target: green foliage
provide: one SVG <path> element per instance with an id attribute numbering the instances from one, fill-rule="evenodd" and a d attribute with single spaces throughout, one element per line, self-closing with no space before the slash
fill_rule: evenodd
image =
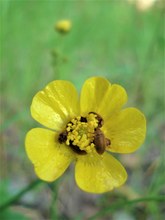
<path id="1" fill-rule="evenodd" d="M 33 95 L 52 80 L 59 79 L 71 80 L 75 84 L 79 91 L 85 79 L 91 76 L 98 75 L 105 76 L 113 83 L 119 83 L 125 87 L 129 96 L 129 105 L 138 107 L 144 112 L 147 118 L 147 137 L 143 146 L 136 154 L 140 159 L 140 164 L 130 170 L 129 177 L 129 184 L 136 193 L 141 196 L 158 196 L 164 193 L 163 185 L 165 178 L 163 174 L 164 168 L 164 152 L 163 147 L 165 126 L 164 121 L 164 65 L 164 44 L 165 38 L 163 30 L 163 5 L 161 1 L 148 11 L 138 11 L 135 5 L 129 4 L 125 1 L 106 0 L 102 1 L 51 1 L 5 0 L 1 3 L 1 18 L 2 30 L 0 38 L 1 42 L 1 53 L 2 73 L 1 82 L 2 88 L 1 97 L 3 122 L 1 128 L 3 132 L 4 143 L 2 149 L 2 176 L 3 180 L 0 186 L 1 192 L 1 204 L 10 198 L 10 191 L 13 185 L 19 183 L 18 188 L 22 189 L 21 182 L 29 182 L 34 176 L 31 166 L 24 151 L 24 137 L 29 128 L 38 126 L 35 122 L 31 120 L 29 109 Z M 55 22 L 62 18 L 72 20 L 72 30 L 64 36 L 59 35 L 54 29 Z M 145 204 L 147 215 L 157 219 L 163 218 L 162 207 L 156 200 Z M 117 200 L 112 201 L 104 195 L 100 198 L 102 210 L 107 209 L 107 204 L 114 203 L 111 209 L 118 210 L 116 203 L 121 201 Z M 27 219 L 10 210 L 4 212 L 3 219 L 11 220 L 16 219 L 20 220 Z M 45 185 L 44 196 L 52 198 L 47 201 L 53 211 L 53 205 L 56 205 L 56 194 L 52 195 Z M 85 219 L 83 212 L 73 211 L 75 219 Z M 125 211 L 135 218 L 136 204 L 130 209 Z M 63 191 L 63 203 L 67 196 L 67 192 Z M 49 218 L 48 208 L 42 212 Z M 59 219 L 64 219 L 62 213 Z M 41 203 L 40 209 L 44 208 Z M 102 198 L 106 199 L 104 204 Z M 97 213 L 97 202 L 95 208 Z M 70 181 L 63 179 L 68 183 Z"/>
<path id="2" fill-rule="evenodd" d="M 10 210 L 7 210 L 0 214 L 0 219 L 7 220 L 30 220 L 30 219 L 26 217 L 22 214 L 21 215 L 18 211 L 14 211 L 9 209 Z"/>

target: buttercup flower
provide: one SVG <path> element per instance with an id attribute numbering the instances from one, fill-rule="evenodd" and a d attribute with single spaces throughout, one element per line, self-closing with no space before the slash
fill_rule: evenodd
<path id="1" fill-rule="evenodd" d="M 144 140 L 146 132 L 146 121 L 144 116 L 140 111 L 135 108 L 130 108 L 122 109 L 123 105 L 127 102 L 127 94 L 123 87 L 116 84 L 112 84 L 104 78 L 98 77 L 92 77 L 85 81 L 81 91 L 80 98 L 75 88 L 69 81 L 57 80 L 50 83 L 41 91 L 34 96 L 31 107 L 31 114 L 34 119 L 49 129 L 43 128 L 34 128 L 27 133 L 25 144 L 27 155 L 34 165 L 35 171 L 40 179 L 51 182 L 55 180 L 61 176 L 69 166 L 71 162 L 75 162 L 75 179 L 77 184 L 82 190 L 93 193 L 101 193 L 112 190 L 115 187 L 121 186 L 127 180 L 127 174 L 123 166 L 109 152 L 122 153 L 130 153 L 138 149 Z"/>
<path id="2" fill-rule="evenodd" d="M 63 33 L 68 33 L 66 32 L 70 31 L 72 24 L 71 26 L 71 21 L 69 20 L 62 20 L 58 21 L 55 25 L 55 28 L 58 32 Z"/>

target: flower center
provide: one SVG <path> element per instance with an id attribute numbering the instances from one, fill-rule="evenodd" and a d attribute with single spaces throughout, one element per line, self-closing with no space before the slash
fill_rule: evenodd
<path id="1" fill-rule="evenodd" d="M 64 143 L 64 142 L 75 152 L 79 154 L 84 154 L 91 153 L 95 151 L 100 154 L 104 153 L 106 146 L 110 145 L 110 140 L 104 137 L 104 135 L 100 128 L 101 128 L 103 124 L 103 120 L 100 115 L 96 114 L 98 113 L 91 112 L 85 117 L 83 117 L 79 116 L 73 119 L 67 124 L 66 129 L 65 131 L 60 134 L 58 139 L 60 143 Z"/>

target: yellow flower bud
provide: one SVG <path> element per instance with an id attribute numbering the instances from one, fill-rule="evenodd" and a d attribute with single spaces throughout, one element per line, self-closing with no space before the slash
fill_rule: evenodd
<path id="1" fill-rule="evenodd" d="M 62 20 L 58 21 L 55 25 L 55 27 L 56 31 L 57 31 L 63 34 L 69 32 L 71 28 L 72 25 L 70 20 Z"/>

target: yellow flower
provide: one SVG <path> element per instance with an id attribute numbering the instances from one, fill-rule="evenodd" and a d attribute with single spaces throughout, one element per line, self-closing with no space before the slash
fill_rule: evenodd
<path id="1" fill-rule="evenodd" d="M 57 22 L 55 26 L 55 28 L 58 32 L 63 33 L 68 33 L 66 32 L 70 31 L 72 24 L 71 26 L 71 21 L 69 20 L 61 20 Z"/>
<path id="2" fill-rule="evenodd" d="M 74 86 L 68 81 L 57 80 L 50 83 L 46 86 L 44 90 L 40 91 L 34 96 L 31 107 L 31 114 L 34 119 L 49 129 L 41 128 L 34 128 L 28 132 L 25 143 L 28 156 L 34 165 L 35 171 L 39 178 L 46 181 L 54 181 L 63 174 L 71 162 L 75 161 L 75 179 L 78 185 L 82 190 L 93 193 L 101 193 L 112 190 L 115 187 L 121 186 L 127 180 L 127 174 L 123 166 L 108 152 L 123 153 L 130 153 L 136 150 L 143 143 L 146 132 L 146 122 L 145 117 L 140 111 L 135 108 L 130 108 L 122 109 L 123 105 L 127 102 L 127 95 L 125 90 L 119 85 L 115 84 L 111 85 L 109 81 L 100 77 L 93 77 L 85 81 L 79 98 L 78 94 Z"/>

